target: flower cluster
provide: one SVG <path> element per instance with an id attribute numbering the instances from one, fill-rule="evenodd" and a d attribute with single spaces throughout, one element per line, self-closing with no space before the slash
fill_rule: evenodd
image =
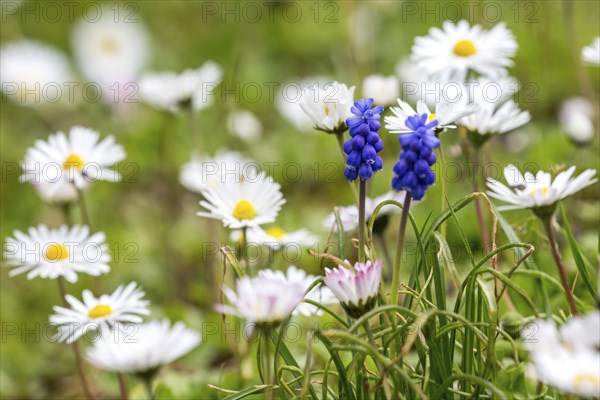
<path id="1" fill-rule="evenodd" d="M 384 106 L 379 106 L 372 108 L 374 102 L 373 98 L 357 100 L 351 110 L 354 116 L 347 118 L 346 123 L 349 128 L 351 139 L 345 142 L 343 148 L 344 152 L 347 156 L 344 174 L 347 180 L 353 181 L 360 176 L 361 180 L 365 181 L 370 179 L 373 173 L 381 170 L 383 165 L 382 159 L 378 154 L 383 148 L 383 143 L 378 134 L 381 124 L 379 121 L 381 117 L 380 113 L 384 110 Z"/>
<path id="2" fill-rule="evenodd" d="M 412 197 L 417 200 L 422 199 L 428 187 L 434 183 L 435 179 L 435 174 L 431 167 L 436 161 L 436 157 L 432 150 L 438 148 L 440 144 L 440 140 L 435 135 L 434 130 L 438 124 L 437 118 L 429 121 L 427 114 L 416 115 L 408 117 L 405 124 L 412 132 L 399 136 L 399 141 L 403 149 L 400 154 L 400 159 L 394 166 L 393 170 L 395 175 L 392 181 L 392 188 L 397 191 L 402 190 L 406 190 L 411 193 Z"/>

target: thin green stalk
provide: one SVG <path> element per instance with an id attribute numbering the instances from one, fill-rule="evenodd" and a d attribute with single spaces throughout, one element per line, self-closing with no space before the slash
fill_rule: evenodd
<path id="1" fill-rule="evenodd" d="M 77 188 L 77 193 L 78 205 L 80 210 L 81 216 L 81 220 L 83 224 L 87 225 L 91 232 L 92 228 L 89 216 L 87 209 L 83 192 L 81 189 Z"/>
<path id="2" fill-rule="evenodd" d="M 552 225 L 552 217 L 544 219 L 544 225 L 548 239 L 549 240 L 552 252 L 558 271 L 561 283 L 565 292 L 570 311 L 572 315 L 577 315 L 578 311 L 576 305 L 571 288 L 568 281 L 565 268 L 561 260 L 560 254 L 558 249 L 558 245 L 553 233 L 551 223 Z"/>
<path id="3" fill-rule="evenodd" d="M 448 195 L 447 183 L 444 177 L 445 160 L 443 148 L 441 143 L 439 149 L 440 161 L 439 159 L 440 171 L 442 196 L 441 203 L 441 211 L 442 213 L 446 210 Z M 447 230 L 447 224 L 442 224 L 440 228 L 441 230 L 442 237 L 446 238 Z"/>
<path id="4" fill-rule="evenodd" d="M 483 244 L 484 254 L 488 252 L 489 248 L 489 239 L 486 227 L 482 209 L 481 202 L 479 196 L 475 198 L 476 217 L 477 218 L 479 229 Z M 473 164 L 474 174 L 472 182 L 472 189 L 474 193 L 479 192 L 479 188 L 477 180 L 479 173 L 479 150 L 475 148 L 475 153 L 471 160 L 472 166 Z"/>
<path id="5" fill-rule="evenodd" d="M 82 359 L 78 345 L 76 341 L 71 344 L 73 350 L 77 368 L 78 372 L 81 382 L 84 393 L 85 398 L 88 400 L 93 400 L 94 398 L 89 387 L 89 385 L 85 376 Z M 60 295 L 64 306 L 68 306 L 65 298 L 66 296 L 66 290 L 64 284 L 63 278 L 61 276 L 57 279 Z"/>
<path id="6" fill-rule="evenodd" d="M 365 230 L 366 226 L 365 215 L 366 189 L 366 181 L 361 179 L 359 189 L 360 187 L 359 200 L 359 222 L 358 232 L 359 238 L 358 261 L 362 263 L 365 262 L 366 257 L 365 254 Z"/>
<path id="7" fill-rule="evenodd" d="M 190 104 L 188 115 L 189 117 L 189 127 L 190 135 L 192 143 L 196 142 L 195 143 L 197 150 L 201 155 L 204 150 L 204 145 L 202 135 L 199 134 L 198 129 L 198 122 L 197 113 Z"/>
<path id="8" fill-rule="evenodd" d="M 410 209 L 411 199 L 411 194 L 407 191 L 406 193 L 403 205 L 401 219 L 399 227 L 396 254 L 393 272 L 392 282 L 391 305 L 398 305 L 398 293 L 400 277 L 400 269 L 402 261 L 402 256 L 403 246 Z M 394 316 L 394 324 L 396 319 Z"/>
<path id="9" fill-rule="evenodd" d="M 153 380 L 151 376 L 147 376 L 143 378 L 144 386 L 146 390 L 149 399 L 153 400 L 156 398 L 153 389 Z"/>

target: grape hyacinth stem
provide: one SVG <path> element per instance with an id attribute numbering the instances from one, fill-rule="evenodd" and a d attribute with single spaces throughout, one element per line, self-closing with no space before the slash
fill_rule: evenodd
<path id="1" fill-rule="evenodd" d="M 119 383 L 120 393 L 120 399 L 123 400 L 128 400 L 128 392 L 125 377 L 122 373 L 118 372 L 117 375 Z"/>
<path id="2" fill-rule="evenodd" d="M 360 263 L 365 262 L 366 257 L 365 254 L 365 230 L 366 226 L 365 215 L 366 188 L 366 181 L 360 179 L 359 200 L 359 222 L 358 233 L 359 237 L 358 260 Z"/>
<path id="3" fill-rule="evenodd" d="M 400 276 L 400 269 L 402 261 L 402 256 L 403 246 L 410 207 L 412 197 L 409 192 L 406 192 L 402 210 L 401 220 L 399 225 L 398 238 L 395 262 L 393 271 L 392 284 L 391 305 L 398 305 L 398 295 Z"/>

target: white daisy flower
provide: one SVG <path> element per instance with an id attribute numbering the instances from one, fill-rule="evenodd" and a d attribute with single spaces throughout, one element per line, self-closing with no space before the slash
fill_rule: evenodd
<path id="1" fill-rule="evenodd" d="M 443 22 L 443 30 L 435 27 L 430 29 L 428 36 L 417 37 L 412 48 L 412 60 L 417 68 L 423 71 L 430 79 L 445 82 L 455 81 L 462 82 L 466 80 L 469 72 L 473 71 L 490 78 L 499 78 L 507 75 L 506 68 L 514 65 L 511 59 L 515 54 L 518 47 L 513 35 L 506 27 L 504 23 L 499 23 L 490 30 L 483 30 L 480 25 L 470 26 L 467 21 L 462 20 L 455 24 L 450 21 Z"/>
<path id="2" fill-rule="evenodd" d="M 595 130 L 593 122 L 594 112 L 594 108 L 590 101 L 583 97 L 574 97 L 563 102 L 559 111 L 559 120 L 562 127 L 570 139 L 579 144 L 583 144 L 591 142 L 594 138 L 595 134 Z"/>
<path id="3" fill-rule="evenodd" d="M 173 112 L 190 107 L 196 111 L 203 109 L 210 105 L 213 99 L 213 95 L 222 78 L 222 70 L 219 65 L 211 61 L 207 61 L 199 68 L 194 70 L 187 69 L 180 73 L 170 72 L 155 73 L 143 75 L 140 79 L 139 84 L 140 95 L 143 101 L 157 108 Z"/>
<path id="4" fill-rule="evenodd" d="M 149 302 L 143 299 L 145 293 L 138 287 L 136 282 L 132 282 L 125 287 L 120 285 L 112 294 L 105 294 L 97 298 L 88 290 L 84 290 L 82 294 L 83 302 L 70 295 L 65 297 L 71 308 L 54 306 L 55 314 L 50 316 L 50 322 L 59 325 L 58 341 L 72 343 L 88 332 L 98 329 L 100 330 L 99 337 L 106 335 L 113 337 L 109 332 L 113 329 L 119 329 L 119 323 L 142 323 L 141 315 L 149 315 L 148 307 Z"/>
<path id="5" fill-rule="evenodd" d="M 592 44 L 583 48 L 582 51 L 582 60 L 587 63 L 593 65 L 600 65 L 600 36 L 595 38 Z"/>
<path id="6" fill-rule="evenodd" d="M 146 30 L 140 20 L 133 23 L 128 21 L 124 18 L 115 18 L 115 13 L 119 12 L 123 13 L 124 9 L 115 9 L 112 5 L 110 10 L 105 7 L 101 9 L 100 18 L 93 21 L 82 19 L 75 24 L 72 33 L 71 38 L 75 56 L 80 69 L 87 80 L 100 84 L 104 93 L 108 95 L 107 100 L 124 100 L 117 90 L 126 90 L 125 85 L 129 83 L 134 88 L 141 69 L 145 67 L 149 58 L 149 38 Z M 115 83 L 119 84 L 118 89 L 114 86 Z"/>
<path id="7" fill-rule="evenodd" d="M 373 198 L 366 197 L 365 202 L 365 219 L 368 222 L 378 205 L 384 201 L 389 200 L 394 200 L 400 203 L 404 202 L 405 192 L 403 191 L 399 192 L 391 191 L 380 196 Z M 358 227 L 358 208 L 355 204 L 353 205 L 339 207 L 338 210 L 340 219 L 344 232 L 348 233 L 355 231 Z M 335 213 L 331 212 L 326 218 L 323 224 L 325 228 L 329 230 L 333 229 L 333 232 L 337 232 L 337 222 L 335 217 Z M 391 205 L 387 205 L 382 208 L 378 214 L 378 218 L 400 211 L 398 207 Z"/>
<path id="8" fill-rule="evenodd" d="M 349 315 L 354 318 L 358 318 L 365 313 L 369 311 L 375 306 L 381 280 L 382 264 L 381 260 L 377 260 L 373 264 L 370 260 L 366 263 L 355 263 L 351 269 L 346 266 L 339 266 L 333 269 L 326 268 L 323 280 L 326 286 L 333 292 Z"/>
<path id="9" fill-rule="evenodd" d="M 308 274 L 304 271 L 294 266 L 289 266 L 286 272 L 278 271 L 267 269 L 259 271 L 258 276 L 274 281 L 279 280 L 285 285 L 300 284 L 306 292 L 318 278 L 317 276 Z M 330 289 L 320 283 L 304 296 L 304 298 L 317 302 L 323 305 L 337 304 L 338 300 Z M 292 314 L 296 315 L 300 314 L 305 316 L 318 315 L 322 315 L 323 311 L 318 307 L 307 303 L 301 302 L 295 309 Z"/>
<path id="10" fill-rule="evenodd" d="M 284 84 L 281 88 L 276 99 L 276 107 L 280 114 L 285 118 L 300 131 L 305 132 L 314 130 L 314 125 L 311 119 L 302 109 L 300 105 L 304 89 L 325 85 L 325 83 L 331 81 L 323 77 L 310 77 L 297 81 L 291 81 Z"/>
<path id="11" fill-rule="evenodd" d="M 476 111 L 458 121 L 460 125 L 466 127 L 469 132 L 474 133 L 478 141 L 487 139 L 492 135 L 497 135 L 506 133 L 514 130 L 526 124 L 531 120 L 530 112 L 521 110 L 516 102 L 510 98 L 515 94 L 518 88 L 518 82 L 511 78 L 506 78 L 495 81 L 485 79 L 469 82 L 464 86 L 463 92 L 468 93 L 473 102 L 478 107 Z"/>
<path id="12" fill-rule="evenodd" d="M 395 76 L 386 76 L 376 74 L 365 77 L 363 81 L 362 94 L 364 98 L 373 98 L 376 104 L 387 106 L 393 104 L 399 96 L 399 79 Z"/>
<path id="13" fill-rule="evenodd" d="M 143 374 L 155 372 L 159 367 L 170 363 L 190 352 L 200 343 L 200 334 L 186 327 L 181 321 L 171 325 L 167 319 L 162 321 L 152 321 L 137 325 L 137 330 L 130 335 L 120 335 L 117 340 L 111 335 L 103 335 L 87 353 L 87 360 L 98 369 L 114 372 Z"/>
<path id="14" fill-rule="evenodd" d="M 241 176 L 229 174 L 225 175 L 222 180 L 210 180 L 207 188 L 201 191 L 205 199 L 200 201 L 200 205 L 208 210 L 196 213 L 200 216 L 221 220 L 224 226 L 234 229 L 257 226 L 275 221 L 277 215 L 281 207 L 285 202 L 281 193 L 279 185 L 263 172 L 256 175 L 248 174 Z"/>
<path id="15" fill-rule="evenodd" d="M 61 132 L 49 136 L 47 141 L 37 140 L 32 148 L 28 148 L 23 165 L 23 174 L 20 181 L 29 182 L 38 188 L 41 183 L 45 198 L 52 199 L 64 197 L 71 197 L 73 187 L 80 189 L 86 189 L 92 181 L 103 180 L 115 182 L 120 180 L 120 174 L 116 171 L 108 168 L 126 157 L 122 147 L 116 143 L 112 135 L 99 142 L 99 133 L 88 128 L 76 126 L 70 129 L 69 136 Z"/>
<path id="16" fill-rule="evenodd" d="M 179 177 L 182 185 L 192 192 L 200 193 L 204 190 L 208 188 L 208 182 L 213 179 L 220 181 L 224 181 L 228 175 L 234 175 L 241 178 L 243 176 L 257 177 L 259 170 L 259 164 L 243 156 L 239 153 L 234 151 L 222 151 L 217 153 L 214 157 L 201 157 L 194 155 L 191 160 L 182 166 Z"/>
<path id="17" fill-rule="evenodd" d="M 0 48 L 0 80 L 1 90 L 7 97 L 16 102 L 24 105 L 35 106 L 46 104 L 67 102 L 70 97 L 66 95 L 68 90 L 66 83 L 75 83 L 68 60 L 64 54 L 55 48 L 31 40 L 21 40 L 6 44 Z"/>
<path id="18" fill-rule="evenodd" d="M 240 317 L 251 323 L 270 326 L 277 325 L 288 317 L 303 299 L 305 288 L 303 283 L 295 281 L 287 281 L 274 276 L 262 276 L 259 271 L 259 276 L 250 278 L 246 276 L 236 280 L 236 291 L 223 286 L 224 293 L 231 305 L 220 304 L 216 306 L 217 311 Z"/>
<path id="19" fill-rule="evenodd" d="M 279 250 L 290 246 L 303 247 L 310 247 L 318 243 L 318 238 L 306 229 L 301 229 L 289 232 L 278 226 L 273 226 L 265 230 L 261 227 L 257 226 L 247 230 L 247 241 L 249 244 L 262 245 L 272 248 L 274 250 Z M 231 233 L 231 239 L 238 242 L 242 239 L 242 235 L 241 231 L 237 230 Z"/>
<path id="20" fill-rule="evenodd" d="M 384 117 L 386 128 L 391 133 L 405 133 L 413 131 L 405 125 L 406 121 L 409 116 L 428 114 L 428 122 L 437 119 L 438 123 L 437 129 L 443 130 L 456 128 L 454 122 L 466 116 L 470 115 L 477 110 L 477 106 L 465 100 L 464 95 L 459 101 L 453 102 L 443 101 L 436 103 L 434 112 L 432 112 L 427 104 L 419 99 L 415 110 L 407 103 L 399 99 L 398 100 L 399 107 L 389 107 L 394 115 Z"/>
<path id="21" fill-rule="evenodd" d="M 529 351 L 531 359 L 535 367 L 535 376 L 541 381 L 558 389 L 562 392 L 587 397 L 600 397 L 600 341 L 598 333 L 600 329 L 600 312 L 596 311 L 583 316 L 575 316 L 558 330 L 554 322 L 547 320 L 538 320 L 532 326 L 536 327 L 535 333 L 531 334 L 530 330 L 526 330 L 526 335 L 523 339 L 525 346 Z"/>
<path id="22" fill-rule="evenodd" d="M 229 133 L 245 142 L 249 143 L 258 141 L 261 138 L 263 131 L 262 123 L 255 114 L 246 110 L 238 109 L 229 113 L 227 117 L 226 124 Z"/>
<path id="23" fill-rule="evenodd" d="M 334 81 L 326 83 L 322 85 L 305 88 L 300 102 L 300 106 L 305 113 L 309 116 L 313 123 L 315 129 L 331 133 L 337 133 L 345 131 L 347 127 L 345 123 L 346 119 L 352 115 L 350 110 L 353 104 L 355 87 L 353 85 L 349 90 L 346 85 Z"/>
<path id="24" fill-rule="evenodd" d="M 590 185 L 594 184 L 598 180 L 594 177 L 597 170 L 591 169 L 586 170 L 578 176 L 572 179 L 576 167 L 572 166 L 567 170 L 559 173 L 553 182 L 549 173 L 539 170 L 535 178 L 532 173 L 528 172 L 523 176 L 514 165 L 509 165 L 504 170 L 504 174 L 508 187 L 492 178 L 488 178 L 489 196 L 511 204 L 512 205 L 501 208 L 506 210 L 531 208 L 534 209 L 549 206 L 553 206 L 559 201 Z"/>
<path id="25" fill-rule="evenodd" d="M 46 279 L 55 279 L 62 276 L 71 283 L 77 282 L 77 273 L 84 273 L 95 276 L 108 272 L 110 268 L 108 264 L 111 258 L 104 233 L 100 232 L 91 235 L 87 226 L 74 226 L 70 228 L 64 225 L 57 229 L 50 229 L 41 224 L 36 227 L 30 227 L 27 234 L 17 230 L 13 232 L 14 238 L 10 237 L 6 239 L 4 250 L 4 259 L 7 265 L 14 268 L 9 272 L 9 276 L 14 276 L 26 272 L 28 280 L 38 277 Z"/>

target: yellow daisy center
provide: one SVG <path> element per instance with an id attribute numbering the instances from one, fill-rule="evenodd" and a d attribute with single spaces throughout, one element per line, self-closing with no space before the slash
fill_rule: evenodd
<path id="1" fill-rule="evenodd" d="M 428 122 L 430 122 L 436 118 L 436 116 L 437 118 L 436 113 L 431 113 L 428 118 Z"/>
<path id="2" fill-rule="evenodd" d="M 586 383 L 596 385 L 600 383 L 600 377 L 597 375 L 589 373 L 579 373 L 581 374 L 576 374 L 574 378 L 574 384 L 576 387 Z"/>
<path id="3" fill-rule="evenodd" d="M 241 220 L 247 219 L 248 220 L 253 219 L 256 215 L 256 211 L 253 205 L 247 200 L 244 199 L 239 201 L 236 205 L 233 210 L 233 215 L 236 219 Z"/>
<path id="4" fill-rule="evenodd" d="M 85 164 L 81 157 L 80 158 L 77 154 L 71 153 L 66 159 L 63 164 L 63 169 L 67 170 L 71 168 L 75 168 L 80 171 L 82 170 Z"/>
<path id="5" fill-rule="evenodd" d="M 477 53 L 477 50 L 475 46 L 472 41 L 468 40 L 461 40 L 456 43 L 454 48 L 453 51 L 455 55 L 462 57 L 468 57 L 473 55 Z"/>
<path id="6" fill-rule="evenodd" d="M 282 229 L 278 227 L 274 227 L 267 229 L 266 232 L 268 235 L 277 239 L 281 239 L 285 234 L 285 231 Z"/>
<path id="7" fill-rule="evenodd" d="M 100 47 L 103 52 L 110 54 L 114 54 L 118 52 L 119 45 L 117 40 L 113 37 L 107 36 L 101 40 Z"/>
<path id="8" fill-rule="evenodd" d="M 45 254 L 45 258 L 50 261 L 58 261 L 63 260 L 69 257 L 69 253 L 66 247 L 62 244 L 50 244 L 46 249 Z"/>
<path id="9" fill-rule="evenodd" d="M 97 305 L 88 312 L 88 316 L 93 319 L 99 318 L 112 314 L 112 310 L 110 306 L 108 305 L 104 305 L 100 304 L 98 305 Z"/>

